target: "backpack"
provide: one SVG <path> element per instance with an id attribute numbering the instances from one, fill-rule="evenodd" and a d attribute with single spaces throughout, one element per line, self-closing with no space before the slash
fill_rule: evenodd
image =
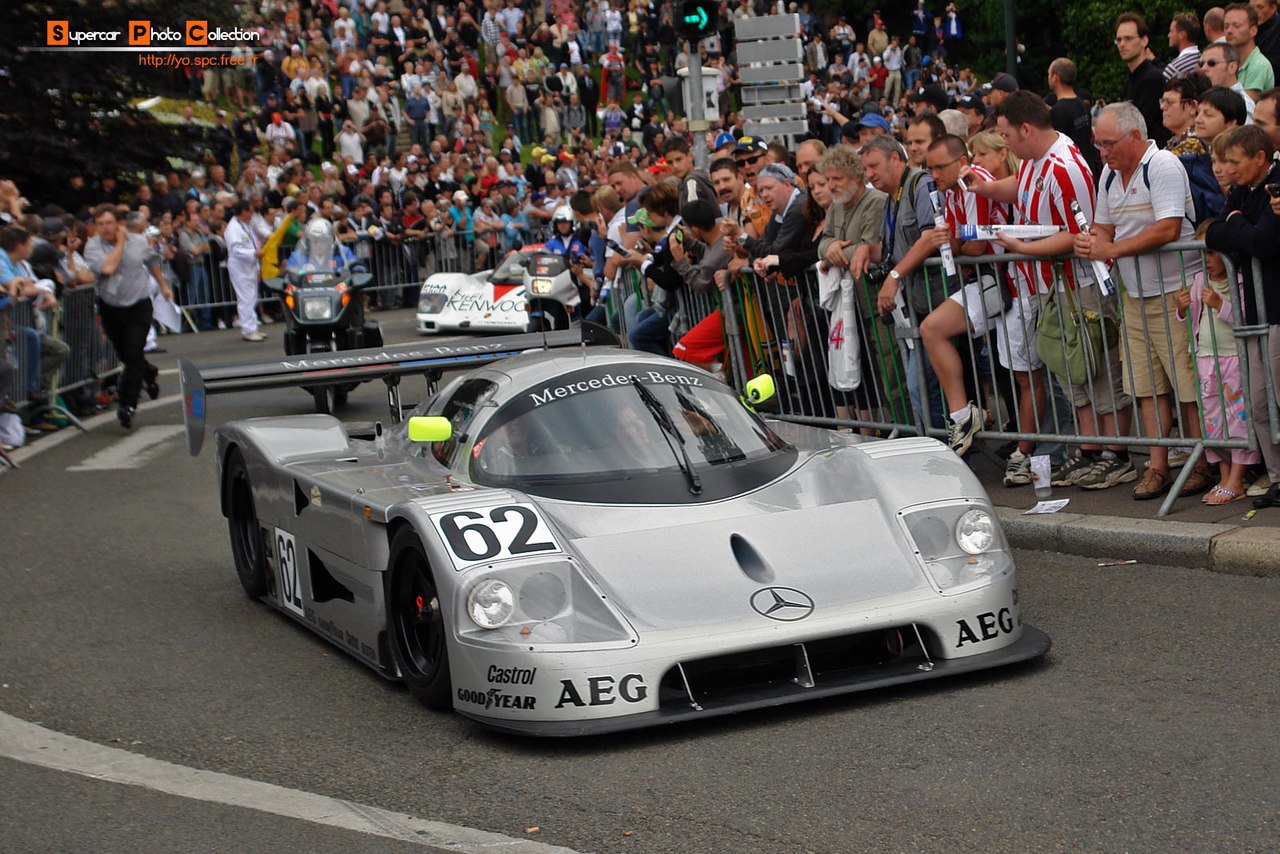
<path id="1" fill-rule="evenodd" d="M 1198 225 L 1206 220 L 1220 215 L 1225 205 L 1225 197 L 1212 171 L 1210 155 L 1207 153 L 1178 156 L 1179 161 L 1188 175 L 1195 214 L 1192 224 Z M 1149 166 L 1150 159 L 1142 164 L 1142 177 L 1145 187 L 1150 190 Z M 1118 172 L 1113 170 L 1108 174 L 1103 191 L 1108 192 Z"/>

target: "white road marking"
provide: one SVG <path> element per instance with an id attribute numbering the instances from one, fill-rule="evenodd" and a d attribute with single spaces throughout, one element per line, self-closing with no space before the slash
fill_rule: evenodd
<path id="1" fill-rule="evenodd" d="M 574 854 L 571 849 L 440 822 L 419 819 L 383 809 L 219 773 L 181 766 L 62 734 L 0 712 L 0 756 L 28 764 L 120 784 L 132 785 L 189 799 L 254 810 L 323 825 L 462 852 L 510 851 L 519 854 Z"/>
<path id="2" fill-rule="evenodd" d="M 154 425 L 138 427 L 120 440 L 76 465 L 68 467 L 66 471 L 96 471 L 140 468 L 163 452 L 163 443 L 184 433 L 183 425 Z"/>

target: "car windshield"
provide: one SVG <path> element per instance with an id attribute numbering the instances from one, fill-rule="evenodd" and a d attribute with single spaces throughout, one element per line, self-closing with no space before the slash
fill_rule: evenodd
<path id="1" fill-rule="evenodd" d="M 754 414 L 745 408 L 732 390 L 703 373 L 672 366 L 614 365 L 564 374 L 527 391 L 495 413 L 472 448 L 472 477 L 476 482 L 494 484 L 609 483 L 641 476 L 671 476 L 684 483 L 682 444 L 694 472 L 706 472 L 769 458 L 789 447 Z M 650 406 L 631 384 L 638 380 L 660 406 Z"/>

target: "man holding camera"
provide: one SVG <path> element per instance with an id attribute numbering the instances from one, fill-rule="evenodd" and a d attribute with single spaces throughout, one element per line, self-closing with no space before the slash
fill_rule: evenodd
<path id="1" fill-rule="evenodd" d="M 915 316 L 925 318 L 947 295 L 948 290 L 941 269 L 925 277 L 922 268 L 925 260 L 938 251 L 931 232 L 934 226 L 934 211 L 924 170 L 909 166 L 903 148 L 889 136 L 875 136 L 860 151 L 868 183 L 888 196 L 881 228 L 881 243 L 870 248 L 867 275 L 872 284 L 881 281 L 876 307 L 882 319 L 893 314 L 902 300 L 904 313 L 908 303 Z M 941 428 L 946 424 L 938 381 L 921 347 L 910 346 L 907 367 L 908 392 L 915 409 L 930 427 Z M 920 371 L 924 373 L 925 387 L 921 388 Z"/>

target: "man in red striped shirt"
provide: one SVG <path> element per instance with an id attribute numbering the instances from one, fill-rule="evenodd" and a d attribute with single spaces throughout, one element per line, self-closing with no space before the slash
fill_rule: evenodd
<path id="1" fill-rule="evenodd" d="M 1007 312 L 1000 288 L 1008 288 L 1014 297 L 1023 296 L 1011 271 L 994 267 L 979 268 L 979 276 L 941 304 L 920 324 L 921 337 L 940 382 L 954 427 L 951 445 L 958 455 L 965 453 L 986 415 L 968 399 L 961 358 L 951 339 L 963 333 L 979 339 L 991 330 L 1000 329 L 998 348 L 1001 364 L 1013 373 L 1018 391 L 1019 430 L 1032 433 L 1046 404 L 1046 388 L 1032 339 L 1039 300 L 1023 299 L 1012 301 Z M 988 241 L 959 241 L 959 230 L 962 225 L 997 225 L 1009 223 L 1009 207 L 970 191 L 958 178 L 965 168 L 984 183 L 996 180 L 986 170 L 970 163 L 965 142 L 959 136 L 945 135 L 932 142 L 926 154 L 926 163 L 939 190 L 945 192 L 946 231 L 935 229 L 934 242 L 939 246 L 949 238 L 954 253 L 975 256 L 1005 251 Z M 1031 483 L 1029 456 L 1035 443 L 1024 440 L 1010 460 L 1004 477 L 1007 486 Z"/>
<path id="2" fill-rule="evenodd" d="M 1097 312 L 1115 320 L 1117 313 L 1116 296 L 1101 294 L 1089 266 L 1073 257 L 1056 267 L 1052 256 L 1072 253 L 1077 226 L 1070 205 L 1077 202 L 1087 222 L 1093 222 L 1094 182 L 1086 160 L 1071 140 L 1053 128 L 1048 105 L 1036 94 L 1021 90 L 1009 95 L 996 110 L 996 129 L 1022 161 L 1016 176 L 988 183 L 970 169 L 962 175 L 976 193 L 1013 205 L 1017 224 L 1061 225 L 1063 232 L 1031 242 L 1002 235 L 997 242 L 1010 252 L 1034 256 L 1043 260 L 1016 262 L 1020 273 L 1045 300 L 1051 292 L 1071 289 L 1079 309 Z M 1076 411 L 1076 429 L 1081 436 L 1127 436 L 1131 424 L 1130 400 L 1121 387 L 1120 353 L 1116 346 L 1107 351 L 1106 367 L 1087 385 L 1073 385 L 1065 375 L 1058 376 L 1059 383 L 1070 396 Z M 1124 446 L 1083 443 L 1079 454 L 1065 462 L 1053 479 L 1053 485 L 1101 489 L 1138 479 Z"/>

